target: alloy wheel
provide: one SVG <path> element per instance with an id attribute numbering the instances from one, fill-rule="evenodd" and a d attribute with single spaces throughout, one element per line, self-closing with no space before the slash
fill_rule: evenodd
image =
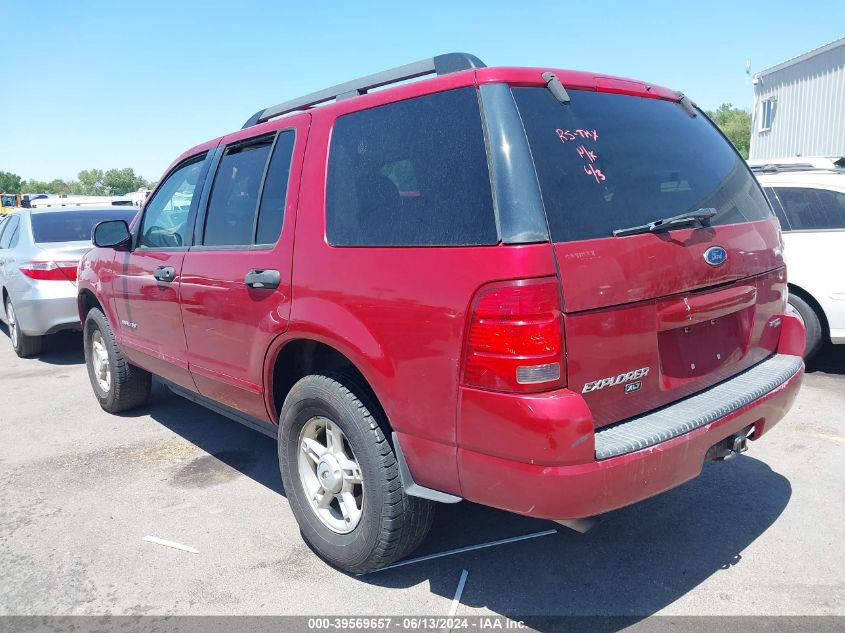
<path id="1" fill-rule="evenodd" d="M 349 533 L 357 527 L 363 514 L 364 490 L 361 468 L 346 437 L 337 424 L 324 417 L 313 417 L 305 424 L 300 434 L 299 441 L 298 471 L 301 483 L 312 508 L 318 518 L 326 527 L 339 534 Z"/>
<path id="2" fill-rule="evenodd" d="M 16 317 L 11 301 L 9 300 L 6 305 L 6 311 L 11 341 L 14 347 L 17 348 L 19 335 Z"/>
<path id="3" fill-rule="evenodd" d="M 111 384 L 111 371 L 108 352 L 103 336 L 99 329 L 95 329 L 91 337 L 91 351 L 90 358 L 95 377 L 99 386 L 105 393 L 109 392 Z"/>

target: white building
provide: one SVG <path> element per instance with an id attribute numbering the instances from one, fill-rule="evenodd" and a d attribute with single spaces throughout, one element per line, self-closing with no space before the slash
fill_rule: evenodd
<path id="1" fill-rule="evenodd" d="M 800 156 L 845 156 L 845 37 L 760 72 L 754 76 L 754 104 L 750 150 L 750 159 L 769 159 Z"/>

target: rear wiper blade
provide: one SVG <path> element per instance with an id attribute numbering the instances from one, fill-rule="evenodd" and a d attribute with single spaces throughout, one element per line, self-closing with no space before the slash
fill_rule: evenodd
<path id="1" fill-rule="evenodd" d="M 617 229 L 612 232 L 613 236 L 620 237 L 648 233 L 654 233 L 699 223 L 703 226 L 709 226 L 709 220 L 718 214 L 715 208 L 703 208 L 696 211 L 690 212 L 667 218 L 657 220 L 643 225 L 620 229 Z"/>

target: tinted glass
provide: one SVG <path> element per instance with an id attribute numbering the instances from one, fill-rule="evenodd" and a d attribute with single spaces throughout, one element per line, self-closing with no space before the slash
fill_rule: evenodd
<path id="1" fill-rule="evenodd" d="M 327 235 L 331 244 L 346 246 L 415 246 L 496 244 L 498 239 L 479 107 L 475 88 L 462 88 L 377 107 L 338 118 L 332 133 L 327 184 Z"/>
<path id="2" fill-rule="evenodd" d="M 252 245 L 261 180 L 271 150 L 272 138 L 266 138 L 258 142 L 227 148 L 219 164 L 208 206 L 203 245 L 214 246 Z"/>
<path id="3" fill-rule="evenodd" d="M 776 187 L 775 191 L 789 224 L 788 230 L 818 230 L 845 229 L 845 193 L 822 189 L 806 188 Z"/>
<path id="4" fill-rule="evenodd" d="M 776 194 L 772 188 L 768 187 L 764 188 L 764 192 L 770 203 L 781 225 L 782 230 L 787 231 L 790 227 L 781 207 Z"/>
<path id="5" fill-rule="evenodd" d="M 188 243 L 188 222 L 191 205 L 202 167 L 204 156 L 200 156 L 176 169 L 164 182 L 145 206 L 139 245 L 151 248 L 165 248 L 182 247 Z"/>
<path id="6" fill-rule="evenodd" d="M 0 234 L 0 249 L 5 249 L 10 248 L 12 239 L 16 237 L 19 224 L 19 216 L 11 216 L 7 221 L 3 223 L 3 231 L 1 236 Z"/>
<path id="7" fill-rule="evenodd" d="M 137 211 L 136 209 L 123 209 L 119 207 L 114 210 L 81 210 L 31 213 L 31 221 L 33 238 L 36 243 L 87 241 L 91 240 L 94 226 L 100 222 L 111 220 L 123 220 L 128 223 L 132 221 Z"/>
<path id="8" fill-rule="evenodd" d="M 276 242 L 280 235 L 284 214 L 291 161 L 295 139 L 295 131 L 282 131 L 277 139 L 271 160 L 268 168 L 260 203 L 255 243 L 260 244 L 272 244 Z"/>
<path id="9" fill-rule="evenodd" d="M 702 114 L 692 118 L 680 104 L 663 100 L 577 90 L 570 90 L 571 104 L 561 104 L 545 88 L 517 88 L 513 91 L 529 139 L 553 240 L 557 242 L 611 237 L 613 230 L 645 224 L 655 220 L 710 207 L 718 210 L 712 224 L 730 224 L 771 218 L 771 212 L 759 187 L 744 162 L 710 122 Z"/>

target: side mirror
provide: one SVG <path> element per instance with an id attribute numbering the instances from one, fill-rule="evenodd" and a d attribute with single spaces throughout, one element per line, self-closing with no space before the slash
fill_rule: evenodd
<path id="1" fill-rule="evenodd" d="M 119 251 L 129 251 L 132 241 L 132 237 L 127 222 L 123 220 L 112 220 L 98 223 L 94 228 L 92 238 L 93 244 L 98 247 L 107 248 L 112 248 Z"/>

